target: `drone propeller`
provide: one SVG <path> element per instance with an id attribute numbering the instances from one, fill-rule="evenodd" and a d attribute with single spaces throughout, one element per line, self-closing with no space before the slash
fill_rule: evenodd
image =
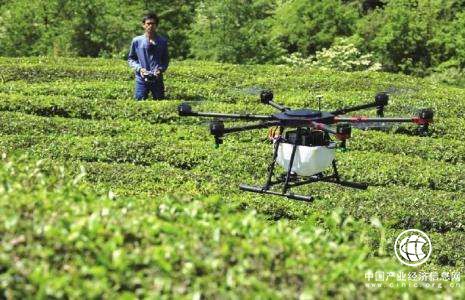
<path id="1" fill-rule="evenodd" d="M 383 122 L 365 122 L 363 123 L 356 123 L 352 124 L 352 127 L 355 128 L 362 130 L 376 130 L 387 131 L 396 126 L 398 126 L 399 125 L 395 123 Z"/>
<path id="2" fill-rule="evenodd" d="M 249 95 L 257 96 L 261 94 L 262 92 L 267 90 L 266 88 L 258 86 L 252 86 L 239 90 L 239 92 L 244 94 Z"/>
<path id="3" fill-rule="evenodd" d="M 252 96 L 256 97 L 261 95 L 264 91 L 269 91 L 265 88 L 260 86 L 247 86 L 249 87 L 245 87 L 239 88 L 241 87 L 233 88 L 229 89 L 228 92 L 229 92 L 236 97 L 240 97 L 238 98 Z"/>
<path id="4" fill-rule="evenodd" d="M 413 106 L 406 104 L 398 104 L 400 105 L 396 105 L 396 109 L 400 112 L 402 113 L 406 113 L 412 115 L 420 115 L 422 112 L 427 111 L 432 111 L 434 110 L 430 107 L 423 107 L 421 108 Z"/>

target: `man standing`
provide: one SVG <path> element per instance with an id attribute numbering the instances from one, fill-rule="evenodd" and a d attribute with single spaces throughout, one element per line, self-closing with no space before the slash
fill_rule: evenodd
<path id="1" fill-rule="evenodd" d="M 149 91 L 151 91 L 153 99 L 164 99 L 165 95 L 164 91 L 163 74 L 168 67 L 169 61 L 167 39 L 157 34 L 156 31 L 159 21 L 158 16 L 153 13 L 147 13 L 142 20 L 142 25 L 144 29 L 144 35 L 138 36 L 133 39 L 128 57 L 129 66 L 135 70 L 135 99 L 140 100 L 147 99 Z"/>

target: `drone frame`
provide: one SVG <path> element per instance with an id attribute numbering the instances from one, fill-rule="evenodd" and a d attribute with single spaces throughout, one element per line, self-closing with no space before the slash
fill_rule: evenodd
<path id="1" fill-rule="evenodd" d="M 261 103 L 269 105 L 277 109 L 279 113 L 268 115 L 244 114 L 229 114 L 206 112 L 194 112 L 188 103 L 184 102 L 177 108 L 180 116 L 216 117 L 210 124 L 210 132 L 214 136 L 216 145 L 223 143 L 223 138 L 226 134 L 264 128 L 279 127 L 281 132 L 288 128 L 296 128 L 297 135 L 293 145 L 290 161 L 286 173 L 282 174 L 277 180 L 273 180 L 279 145 L 286 141 L 280 135 L 274 142 L 274 148 L 272 161 L 269 166 L 266 183 L 262 186 L 252 186 L 245 184 L 238 186 L 241 190 L 258 193 L 282 196 L 295 200 L 312 201 L 314 197 L 295 194 L 291 191 L 291 188 L 317 182 L 328 182 L 358 189 L 366 189 L 369 185 L 362 183 L 358 183 L 341 180 L 337 167 L 336 158 L 332 162 L 332 174 L 326 175 L 320 173 L 310 176 L 303 176 L 295 174 L 292 170 L 296 151 L 301 141 L 302 135 L 302 128 L 324 131 L 327 135 L 334 135 L 340 142 L 339 147 L 345 149 L 347 139 L 351 138 L 351 124 L 359 124 L 376 122 L 395 123 L 414 123 L 419 125 L 419 133 L 424 136 L 428 134 L 429 125 L 433 120 L 433 111 L 429 109 L 420 109 L 418 115 L 413 117 L 384 117 L 384 108 L 388 103 L 389 96 L 385 93 L 378 93 L 375 97 L 375 102 L 340 109 L 330 112 L 324 112 L 320 110 L 302 109 L 294 110 L 273 101 L 273 95 L 271 91 L 266 90 L 261 92 L 260 97 Z M 375 107 L 377 117 L 354 116 L 350 117 L 340 116 L 346 113 Z M 257 123 L 225 128 L 223 121 L 217 118 L 253 121 L 260 121 Z M 279 184 L 284 184 L 280 192 L 271 190 L 272 187 Z M 334 123 L 335 128 L 331 127 Z"/>

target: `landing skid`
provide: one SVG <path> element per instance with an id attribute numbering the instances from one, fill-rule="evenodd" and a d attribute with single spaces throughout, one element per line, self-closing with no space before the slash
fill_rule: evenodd
<path id="1" fill-rule="evenodd" d="M 315 199 L 311 196 L 307 196 L 295 194 L 291 193 L 292 192 L 282 193 L 264 189 L 263 187 L 255 186 L 251 186 L 244 184 L 239 185 L 240 190 L 258 193 L 263 194 L 267 194 L 281 196 L 287 197 L 289 199 L 303 201 L 310 202 L 314 200 Z"/>
<path id="2" fill-rule="evenodd" d="M 336 160 L 332 160 L 332 165 L 333 173 L 329 175 L 324 175 L 320 173 L 310 176 L 304 177 L 296 174 L 291 170 L 294 160 L 296 148 L 298 144 L 297 139 L 294 145 L 290 161 L 288 170 L 280 176 L 277 180 L 273 181 L 272 180 L 274 173 L 276 162 L 278 148 L 281 140 L 277 140 L 275 143 L 275 147 L 272 161 L 268 168 L 268 172 L 267 181 L 264 186 L 252 186 L 245 184 L 241 184 L 239 187 L 241 190 L 263 194 L 268 194 L 282 196 L 294 200 L 310 202 L 314 199 L 311 195 L 306 196 L 292 193 L 290 190 L 291 188 L 316 182 L 327 182 L 337 184 L 348 187 L 365 190 L 368 186 L 368 184 L 345 181 L 340 178 L 337 168 Z M 282 188 L 281 192 L 269 190 L 274 186 L 282 184 Z"/>
<path id="3" fill-rule="evenodd" d="M 339 177 L 334 174 L 326 176 L 319 174 L 303 179 L 298 176 L 291 175 L 285 189 L 281 192 L 270 190 L 272 186 L 280 184 L 285 183 L 286 173 L 284 173 L 280 179 L 276 181 L 272 182 L 265 186 L 253 186 L 245 184 L 242 184 L 239 186 L 240 190 L 258 193 L 261 194 L 267 194 L 281 196 L 285 197 L 289 199 L 308 202 L 312 202 L 315 198 L 309 194 L 308 196 L 304 195 L 295 194 L 290 191 L 291 188 L 308 184 L 315 182 L 327 182 L 337 184 L 348 187 L 357 189 L 366 190 L 368 186 L 367 184 L 344 181 L 340 180 Z M 333 165 L 335 167 L 335 161 Z"/>

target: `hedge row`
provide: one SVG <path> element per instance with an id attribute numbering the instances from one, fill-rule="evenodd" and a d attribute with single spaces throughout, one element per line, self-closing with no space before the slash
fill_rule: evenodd
<path id="1" fill-rule="evenodd" d="M 54 135 L 67 134 L 77 136 L 93 136 L 97 135 L 104 136 L 150 136 L 154 137 L 163 134 L 172 135 L 182 131 L 185 134 L 189 133 L 193 139 L 200 138 L 206 138 L 210 136 L 208 126 L 196 125 L 180 125 L 164 124 L 160 123 L 156 124 L 152 124 L 144 120 L 135 120 L 119 119 L 99 120 L 71 118 L 57 117 L 45 117 L 18 112 L 0 112 L 0 133 L 11 135 Z"/>
<path id="2" fill-rule="evenodd" d="M 128 164 L 117 164 L 98 162 L 81 162 L 77 161 L 71 164 L 75 174 L 82 164 L 87 172 L 86 180 L 94 184 L 101 184 L 107 188 L 129 195 L 149 193 L 157 194 L 166 192 L 174 194 L 219 194 L 232 201 L 232 206 L 247 204 L 252 196 L 256 201 L 253 208 L 264 213 L 273 219 L 279 218 L 283 211 L 287 212 L 286 218 L 295 219 L 303 219 L 305 215 L 314 210 L 323 211 L 330 211 L 338 207 L 342 207 L 352 216 L 369 220 L 375 215 L 387 226 L 391 228 L 416 228 L 426 231 L 432 231 L 445 232 L 450 230 L 465 231 L 465 226 L 462 217 L 465 213 L 465 191 L 458 191 L 450 192 L 423 188 L 419 189 L 397 186 L 372 186 L 366 191 L 359 191 L 330 184 L 313 184 L 301 191 L 306 194 L 313 194 L 316 198 L 315 202 L 311 205 L 296 203 L 286 200 L 280 201 L 278 197 L 271 197 L 271 203 L 266 197 L 260 196 L 255 197 L 248 193 L 240 192 L 237 187 L 239 183 L 245 182 L 259 185 L 264 183 L 265 176 L 261 176 L 253 181 L 246 175 L 240 175 L 232 177 L 216 175 L 215 168 L 207 172 L 196 169 L 185 172 L 175 168 L 165 163 L 157 163 L 150 166 L 144 166 Z M 58 160 L 55 164 L 64 162 Z"/>
<path id="3" fill-rule="evenodd" d="M 350 149 L 362 151 L 372 151 L 387 152 L 411 156 L 416 156 L 425 159 L 443 161 L 455 164 L 458 163 L 465 163 L 465 144 L 459 139 L 449 139 L 443 138 L 437 139 L 433 139 L 426 137 L 421 137 L 407 136 L 399 134 L 389 134 L 373 131 L 357 131 L 349 141 L 348 146 Z"/>
<path id="4" fill-rule="evenodd" d="M 372 258 L 366 245 L 366 225 L 337 213 L 311 219 L 294 228 L 285 220 L 271 224 L 256 217 L 256 211 L 235 212 L 222 205 L 220 197 L 198 198 L 159 197 L 154 199 L 138 198 L 113 199 L 111 195 L 97 194 L 79 182 L 79 178 L 67 177 L 58 167 L 45 173 L 32 160 L 29 165 L 12 161 L 3 161 L 0 167 L 0 178 L 2 182 L 0 228 L 2 237 L 0 261 L 2 289 L 5 297 L 22 298 L 32 294 L 40 298 L 113 298 L 118 295 L 126 298 L 167 296 L 174 297 L 273 297 L 306 297 L 339 295 L 365 297 L 375 294 L 388 296 L 407 290 L 401 287 L 387 290 L 366 288 L 364 284 L 364 271 L 382 268 L 390 271 L 399 270 L 399 265 L 389 258 Z M 418 295 L 425 294 L 420 289 Z"/>
<path id="5" fill-rule="evenodd" d="M 432 86 L 421 88 L 396 87 L 388 86 L 376 89 L 318 88 L 319 89 L 295 86 L 296 76 L 290 76 L 285 86 L 273 88 L 271 83 L 270 78 L 264 78 L 261 83 L 256 83 L 251 78 L 249 82 L 243 80 L 228 82 L 227 78 L 218 78 L 197 82 L 179 77 L 167 77 L 166 82 L 168 99 L 185 100 L 204 100 L 217 102 L 238 103 L 258 103 L 257 99 L 260 88 L 272 88 L 278 101 L 295 108 L 307 107 L 314 108 L 318 107 L 317 95 L 323 95 L 322 107 L 327 110 L 333 110 L 337 108 L 369 102 L 373 101 L 375 94 L 380 91 L 392 90 L 390 103 L 387 107 L 387 112 L 392 115 L 412 115 L 416 113 L 416 109 L 428 107 L 434 109 L 437 118 L 452 117 L 464 118 L 465 105 L 462 100 L 465 96 L 463 90 Z M 77 81 L 73 79 L 61 79 L 51 84 L 47 82 L 33 84 L 29 81 L 22 81 L 8 82 L 0 88 L 0 92 L 28 96 L 46 95 L 53 96 L 70 96 L 95 100 L 100 99 L 132 99 L 133 85 L 132 81 L 98 80 Z M 313 82 L 312 78 L 304 78 L 302 82 Z M 359 114 L 366 114 L 365 110 Z"/>
<path id="6" fill-rule="evenodd" d="M 53 116 L 70 117 L 85 119 L 114 119 L 143 120 L 153 123 L 169 122 L 180 119 L 177 112 L 177 107 L 182 102 L 169 100 L 159 101 L 145 101 L 137 102 L 132 100 L 126 101 L 102 100 L 96 100 L 73 97 L 51 96 L 24 96 L 13 94 L 0 94 L 2 101 L 0 104 L 0 111 L 15 111 L 49 117 Z M 220 102 L 217 103 L 204 101 L 197 104 L 193 104 L 194 109 L 199 111 L 206 110 L 229 113 L 244 113 L 252 111 L 257 111 L 257 113 L 275 113 L 271 108 L 264 106 L 259 106 L 257 110 L 253 109 L 258 105 L 252 103 L 235 106 Z M 190 118 L 182 118 L 184 124 L 192 124 L 194 119 Z"/>
<path id="7" fill-rule="evenodd" d="M 213 146 L 209 141 L 194 139 L 178 139 L 168 136 L 152 137 L 114 138 L 110 137 L 38 136 L 3 136 L 0 142 L 2 151 L 9 151 L 29 148 L 29 151 L 45 157 L 58 157 L 73 160 L 113 162 L 119 163 L 126 162 L 144 165 L 149 165 L 155 162 L 166 162 L 180 169 L 189 170 L 194 168 L 207 172 L 213 170 L 214 174 L 224 174 L 228 172 L 238 177 L 247 174 L 252 177 L 257 177 L 257 172 L 262 173 L 268 162 L 271 146 L 266 144 L 257 144 L 254 148 L 246 143 L 230 144 L 217 150 L 213 151 Z M 386 153 L 351 151 L 339 156 L 339 161 L 341 172 L 347 179 L 366 182 L 376 185 L 403 185 L 418 188 L 426 188 L 453 191 L 462 190 L 465 185 L 465 176 L 462 164 L 453 165 L 448 163 Z M 209 147 L 212 151 L 206 151 Z"/>
<path id="8" fill-rule="evenodd" d="M 0 111 L 20 112 L 48 117 L 57 116 L 61 117 L 102 120 L 117 119 L 144 121 L 154 124 L 158 123 L 175 122 L 183 124 L 199 124 L 200 119 L 196 118 L 180 118 L 177 113 L 177 107 L 180 102 L 176 101 L 146 101 L 142 102 L 128 101 L 96 100 L 68 97 L 48 96 L 26 97 L 20 95 L 8 94 L 0 94 L 3 100 L 0 104 Z M 238 104 L 236 105 L 218 102 L 203 101 L 193 105 L 194 109 L 200 111 L 212 111 L 230 113 L 246 113 L 251 111 L 260 114 L 269 114 L 275 112 L 268 107 L 251 103 Z M 465 125 L 465 119 L 449 118 L 440 118 L 431 125 L 430 129 L 432 137 L 455 139 L 462 135 L 462 129 Z M 412 125 L 403 125 L 401 130 L 414 135 L 416 126 Z M 204 119 L 200 122 L 205 122 L 208 120 Z"/>
<path id="9" fill-rule="evenodd" d="M 347 178 L 357 181 L 364 181 L 366 177 L 369 183 L 383 186 L 390 185 L 403 185 L 415 188 L 429 188 L 433 190 L 441 190 L 454 191 L 463 190 L 465 186 L 465 173 L 462 171 L 465 165 L 461 164 L 453 165 L 447 163 L 422 159 L 399 154 L 395 154 L 371 152 L 351 151 L 339 159 L 340 171 Z"/>
<path id="10" fill-rule="evenodd" d="M 143 121 L 115 120 L 105 121 L 74 119 L 57 117 L 49 118 L 14 112 L 5 112 L 0 115 L 0 134 L 32 135 L 53 135 L 66 134 L 78 136 L 92 136 L 96 135 L 107 136 L 126 136 L 153 137 L 161 135 L 165 135 L 177 138 L 184 137 L 185 139 L 214 141 L 207 126 L 198 124 L 188 125 L 152 124 Z M 434 139 L 422 137 L 416 137 L 390 133 L 389 134 L 372 131 L 354 131 L 353 137 L 349 141 L 349 148 L 355 150 L 362 150 L 386 152 L 417 156 L 426 159 L 438 160 L 456 164 L 465 162 L 465 146 L 459 140 L 443 139 Z M 240 141 L 250 141 L 254 139 L 256 143 L 260 143 L 266 136 L 263 130 L 255 132 L 248 132 L 244 134 L 233 134 L 226 137 L 226 142 L 233 143 Z"/>
<path id="11" fill-rule="evenodd" d="M 274 89 L 278 99 L 288 105 L 316 105 L 315 95 L 323 94 L 327 108 L 343 105 L 350 105 L 371 100 L 378 91 L 387 91 L 392 95 L 390 107 L 396 112 L 408 113 L 411 107 L 432 107 L 440 117 L 463 117 L 465 92 L 461 89 L 443 86 L 406 76 L 372 72 L 361 72 L 349 73 L 345 76 L 338 72 L 316 70 L 305 68 L 293 68 L 282 66 L 238 66 L 203 62 L 186 61 L 182 62 L 173 62 L 167 81 L 167 86 L 174 99 L 201 99 L 236 102 L 247 96 L 247 92 L 259 87 Z M 4 71 L 2 77 L 4 82 L 23 80 L 29 85 L 33 82 L 46 82 L 58 80 L 56 88 L 43 88 L 43 84 L 27 86 L 21 82 L 8 85 L 10 90 L 27 94 L 42 89 L 56 93 L 60 91 L 65 95 L 73 91 L 77 92 L 74 96 L 94 97 L 98 94 L 112 99 L 130 97 L 133 83 L 127 82 L 134 76 L 123 61 L 100 61 L 93 65 L 85 59 L 82 66 L 76 61 L 59 60 L 53 63 L 45 58 L 43 62 L 37 61 L 9 62 L 1 60 L 0 65 Z M 94 96 L 89 95 L 89 84 L 97 90 Z M 83 89 L 81 94 L 79 87 Z"/>

